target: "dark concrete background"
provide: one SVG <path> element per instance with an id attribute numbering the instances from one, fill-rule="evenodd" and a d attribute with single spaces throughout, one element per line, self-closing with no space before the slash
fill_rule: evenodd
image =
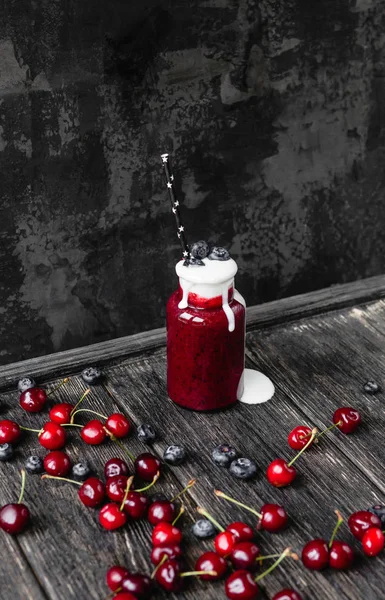
<path id="1" fill-rule="evenodd" d="M 162 176 L 159 153 L 172 152 L 188 239 L 208 238 L 228 247 L 239 264 L 238 288 L 252 304 L 384 272 L 385 228 L 384 196 L 385 188 L 385 0 L 166 0 L 101 0 L 82 2 L 71 0 L 0 0 L 0 335 L 0 362 L 8 362 L 161 326 L 164 322 L 166 300 L 176 284 L 173 266 L 180 254 Z"/>

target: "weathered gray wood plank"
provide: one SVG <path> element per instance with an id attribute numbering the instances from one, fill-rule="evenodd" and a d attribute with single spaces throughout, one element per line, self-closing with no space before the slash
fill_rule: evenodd
<path id="1" fill-rule="evenodd" d="M 125 564 L 134 570 L 150 573 L 152 568 L 149 558 L 151 547 L 151 525 L 145 521 L 129 523 L 125 528 L 116 532 L 107 532 L 100 527 L 98 521 L 98 510 L 87 509 L 77 500 L 77 487 L 61 482 L 41 481 L 40 476 L 27 476 L 25 501 L 30 508 L 33 518 L 32 526 L 17 537 L 17 541 L 7 538 L 6 543 L 13 553 L 0 565 L 0 572 L 9 584 L 9 591 L 0 594 L 1 600 L 20 599 L 13 592 L 15 586 L 21 598 L 63 600 L 102 599 L 109 594 L 104 581 L 106 569 L 113 564 Z M 44 456 L 47 452 L 37 443 L 36 434 L 28 433 L 19 445 L 14 461 L 0 464 L 0 505 L 18 497 L 20 480 L 19 471 L 26 457 L 32 453 Z M 96 447 L 86 446 L 81 440 L 78 429 L 74 429 L 69 435 L 70 441 L 66 449 L 74 463 L 83 458 L 89 462 L 101 477 L 105 461 L 114 456 L 125 456 L 112 442 Z M 26 426 L 37 428 L 47 419 L 47 412 L 33 415 L 25 413 L 18 405 L 16 391 L 1 394 L 1 402 L 8 407 L 1 415 L 16 420 Z M 101 386 L 93 387 L 84 406 L 109 414 L 118 410 L 118 406 Z M 75 402 L 86 388 L 78 377 L 74 377 L 56 393 L 56 400 Z M 167 473 L 158 484 L 156 489 L 174 495 L 181 489 L 177 480 L 171 473 Z M 45 594 L 37 590 L 34 596 L 22 595 L 33 571 L 40 582 Z M 135 456 L 149 448 L 132 436 L 125 444 Z M 26 572 L 20 583 L 14 579 L 20 564 L 27 562 Z M 85 422 L 94 416 L 84 414 L 77 422 Z M 188 512 L 181 523 L 192 523 Z M 187 591 L 184 598 L 193 600 L 194 595 Z M 162 599 L 166 595 L 159 591 L 156 596 Z M 19 544 L 21 552 L 16 551 Z M 186 507 L 190 506 L 187 498 Z"/>
<path id="2" fill-rule="evenodd" d="M 95 363 L 103 365 L 130 355 L 140 354 L 160 347 L 165 344 L 165 328 L 153 330 L 66 351 L 30 359 L 22 362 L 11 363 L 0 367 L 0 389 L 10 389 L 22 371 L 38 377 L 61 376 L 80 371 L 84 366 Z M 384 297 L 385 293 L 385 275 L 369 278 L 275 301 L 257 306 L 252 306 L 247 309 L 247 321 L 249 329 L 258 329 L 331 310 Z"/>
<path id="3" fill-rule="evenodd" d="M 38 579 L 32 570 L 17 540 L 1 532 L 0 571 L 0 582 L 1 598 L 5 600 L 25 600 L 30 597 L 34 600 L 47 600 L 48 597 L 41 586 Z"/>
<path id="4" fill-rule="evenodd" d="M 258 368 L 269 373 L 274 382 L 307 417 L 321 427 L 329 426 L 334 412 L 339 406 L 353 406 L 361 411 L 363 426 L 353 435 L 346 436 L 339 432 L 330 433 L 329 438 L 336 450 L 345 453 L 357 469 L 364 470 L 370 480 L 385 494 L 385 482 L 383 476 L 383 433 L 385 426 L 384 391 L 372 396 L 363 392 L 363 385 L 369 379 L 374 379 L 384 387 L 385 379 L 385 302 L 381 300 L 372 304 L 306 319 L 270 331 L 250 333 L 247 340 L 248 354 Z"/>
<path id="5" fill-rule="evenodd" d="M 163 437 L 155 446 L 160 453 L 167 443 L 185 442 L 191 457 L 189 463 L 174 470 L 185 483 L 193 472 L 201 483 L 191 490 L 191 495 L 196 502 L 205 506 L 224 522 L 229 522 L 242 514 L 235 507 L 221 503 L 211 493 L 216 486 L 256 507 L 267 501 L 283 503 L 292 517 L 292 525 L 287 532 L 274 536 L 262 532 L 258 536 L 264 551 L 278 551 L 289 544 L 298 551 L 312 537 L 329 536 L 335 521 L 334 509 L 339 508 L 346 515 L 355 510 L 366 507 L 382 499 L 381 491 L 341 452 L 327 441 L 304 457 L 298 467 L 301 476 L 291 488 L 276 490 L 265 480 L 264 471 L 270 461 L 278 456 L 289 457 L 294 453 L 286 445 L 286 434 L 297 424 L 303 422 L 305 415 L 279 387 L 274 401 L 257 407 L 239 406 L 222 413 L 203 414 L 184 411 L 168 401 L 165 386 L 165 356 L 160 352 L 150 358 L 112 367 L 109 371 L 111 384 L 117 397 L 128 403 L 128 410 L 143 420 L 149 420 L 156 424 Z M 346 599 L 379 598 L 381 594 L 381 574 L 385 561 L 382 557 L 375 561 L 365 560 L 348 573 L 327 572 L 320 574 L 309 573 L 300 564 L 288 563 L 266 581 L 266 588 L 270 597 L 282 586 L 291 585 L 304 592 L 304 598 L 336 600 Z M 244 454 L 255 458 L 261 470 L 255 483 L 244 483 L 230 478 L 227 472 L 212 465 L 209 455 L 213 446 L 224 442 L 233 443 Z M 358 549 L 347 530 L 343 528 L 341 535 Z M 216 584 L 217 598 L 224 598 L 222 584 Z M 246 521 L 253 522 L 246 512 Z"/>

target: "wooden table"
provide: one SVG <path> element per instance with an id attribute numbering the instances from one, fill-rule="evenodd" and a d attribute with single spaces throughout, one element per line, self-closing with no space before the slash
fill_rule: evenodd
<path id="1" fill-rule="evenodd" d="M 385 383 L 385 299 L 385 277 L 378 277 L 248 309 L 247 365 L 264 371 L 275 382 L 276 392 L 273 401 L 257 406 L 239 405 L 225 412 L 209 414 L 187 412 L 172 404 L 166 395 L 164 329 L 6 366 L 0 369 L 0 398 L 3 418 L 12 418 L 27 426 L 38 427 L 45 421 L 47 414 L 27 414 L 19 408 L 15 382 L 25 373 L 36 376 L 39 382 L 52 388 L 63 375 L 71 374 L 71 380 L 56 393 L 55 400 L 76 402 L 86 387 L 78 375 L 83 367 L 94 363 L 103 365 L 113 400 L 101 386 L 93 387 L 87 406 L 101 412 L 124 411 L 135 424 L 151 421 L 161 436 L 152 449 L 161 456 L 166 444 L 182 442 L 188 447 L 189 458 L 185 465 L 169 469 L 157 488 L 173 496 L 194 476 L 199 481 L 185 498 L 187 513 L 183 518 L 188 566 L 193 566 L 195 558 L 213 543 L 193 540 L 189 532 L 197 504 L 204 506 L 223 524 L 241 518 L 253 524 L 253 516 L 214 497 L 213 488 L 219 488 L 257 508 L 269 501 L 284 504 L 291 518 L 290 528 L 279 534 L 260 533 L 257 538 L 264 552 L 278 552 L 290 544 L 298 553 L 306 541 L 315 537 L 329 537 L 335 523 L 334 509 L 340 509 L 345 516 L 384 500 L 384 392 L 371 396 L 363 393 L 363 385 L 368 378 Z M 150 573 L 150 525 L 146 522 L 136 522 L 115 533 L 105 532 L 98 524 L 97 511 L 85 508 L 78 501 L 76 488 L 69 484 L 41 480 L 39 476 L 28 476 L 25 499 L 33 515 L 33 525 L 17 538 L 1 533 L 0 600 L 73 600 L 104 599 L 109 595 L 104 581 L 106 569 L 117 562 L 132 569 Z M 301 592 L 304 599 L 367 600 L 384 598 L 383 577 L 385 554 L 374 559 L 365 558 L 344 524 L 339 535 L 354 544 L 358 557 L 355 568 L 348 572 L 308 572 L 299 561 L 288 560 L 264 581 L 265 597 L 270 598 L 282 587 L 291 586 Z M 300 476 L 290 488 L 275 489 L 268 484 L 264 472 L 269 462 L 279 456 L 286 458 L 294 456 L 286 441 L 288 432 L 298 423 L 323 428 L 330 424 L 334 410 L 341 405 L 351 405 L 361 410 L 364 425 L 351 437 L 333 431 L 297 463 Z M 210 461 L 212 447 L 224 441 L 236 446 L 242 455 L 254 457 L 260 470 L 254 482 L 239 482 Z M 30 453 L 45 455 L 34 434 L 26 434 L 12 462 L 0 464 L 0 503 L 16 501 L 19 489 L 19 470 Z M 97 448 L 82 444 L 77 429 L 70 434 L 69 453 L 74 462 L 86 458 L 100 475 L 105 460 L 122 452 L 111 442 Z M 192 580 L 179 598 L 224 598 L 223 583 L 209 584 Z M 135 455 L 148 449 L 133 435 L 126 443 Z M 155 597 L 165 597 L 160 590 Z"/>

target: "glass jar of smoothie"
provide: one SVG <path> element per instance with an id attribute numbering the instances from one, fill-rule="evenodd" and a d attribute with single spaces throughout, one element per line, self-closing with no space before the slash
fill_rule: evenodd
<path id="1" fill-rule="evenodd" d="M 179 289 L 172 294 L 167 305 L 167 381 L 169 397 L 177 404 L 190 409 L 201 411 L 220 409 L 235 403 L 242 395 L 245 349 L 245 301 L 234 287 L 234 278 L 237 271 L 236 262 L 230 258 L 226 250 L 214 247 L 208 257 L 195 259 L 188 266 L 181 260 L 176 266 L 176 271 L 179 278 Z"/>

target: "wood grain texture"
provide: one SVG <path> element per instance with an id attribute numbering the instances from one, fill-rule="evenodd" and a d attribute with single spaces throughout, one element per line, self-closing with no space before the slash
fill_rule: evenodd
<path id="1" fill-rule="evenodd" d="M 1 535 L 13 551 L 9 560 L 3 562 L 0 568 L 4 571 L 4 578 L 9 580 L 9 591 L 0 594 L 1 600 L 14 600 L 13 589 L 15 584 L 21 600 L 30 596 L 23 596 L 24 588 L 34 572 L 45 593 L 36 591 L 36 600 L 47 597 L 53 600 L 99 600 L 108 596 L 108 590 L 105 584 L 105 574 L 108 567 L 117 564 L 127 565 L 134 571 L 150 573 L 153 567 L 149 559 L 151 548 L 151 526 L 147 521 L 135 522 L 116 532 L 108 532 L 102 529 L 98 522 L 98 509 L 88 509 L 81 504 L 77 496 L 78 487 L 64 482 L 41 480 L 39 476 L 27 476 L 25 502 L 30 508 L 32 515 L 32 526 L 14 540 L 5 535 Z M 20 482 L 19 471 L 28 455 L 35 454 L 44 457 L 47 452 L 39 444 L 34 433 L 25 433 L 14 460 L 9 463 L 0 463 L 0 504 L 17 499 Z M 65 448 L 74 463 L 86 459 L 97 474 L 103 478 L 103 464 L 112 456 L 125 456 L 121 449 L 111 442 L 95 447 L 84 445 L 77 428 L 68 433 L 69 442 Z M 1 395 L 4 416 L 14 419 L 26 426 L 38 429 L 47 419 L 46 413 L 30 415 L 24 412 L 18 405 L 16 392 L 9 392 Z M 101 386 L 94 386 L 84 405 L 98 412 L 110 414 L 120 408 Z M 78 377 L 74 377 L 55 394 L 55 401 L 76 402 L 87 387 Z M 163 491 L 173 497 L 181 489 L 179 481 L 169 472 L 157 485 L 156 491 Z M 135 456 L 149 449 L 133 436 L 124 444 Z M 19 584 L 14 582 L 17 564 L 24 564 L 27 560 L 29 566 Z M 86 422 L 94 416 L 80 413 L 77 423 Z M 191 506 L 187 498 L 187 514 L 184 518 L 187 523 L 191 522 Z M 194 595 L 187 591 L 184 598 L 193 600 Z M 167 596 L 160 591 L 155 596 L 161 598 Z M 128 389 L 123 406 L 127 407 Z M 194 566 L 187 560 L 186 564 L 189 568 Z"/>
<path id="2" fill-rule="evenodd" d="M 154 446 L 160 453 L 167 443 L 185 442 L 192 459 L 185 465 L 175 469 L 183 483 L 190 479 L 192 467 L 200 483 L 191 490 L 191 495 L 197 504 L 202 504 L 224 524 L 241 516 L 251 523 L 252 519 L 247 514 L 216 499 L 213 495 L 213 488 L 222 489 L 257 509 L 265 502 L 283 503 L 292 517 L 291 527 L 285 532 L 274 536 L 261 532 L 257 538 L 265 552 L 277 552 L 290 544 L 298 553 L 307 540 L 321 536 L 329 537 L 335 522 L 334 509 L 339 508 L 346 515 L 358 509 L 367 507 L 382 499 L 381 491 L 373 485 L 365 473 L 355 466 L 344 453 L 341 447 L 339 453 L 328 440 L 303 458 L 298 467 L 300 475 L 296 484 L 286 489 L 275 490 L 266 481 L 264 471 L 271 460 L 279 456 L 287 458 L 294 454 L 287 446 L 286 437 L 291 428 L 305 420 L 304 412 L 292 403 L 286 393 L 278 388 L 274 401 L 257 407 L 239 405 L 225 412 L 205 414 L 184 411 L 168 401 L 165 385 L 165 357 L 160 351 L 150 358 L 116 366 L 109 371 L 116 395 L 129 401 L 127 409 L 143 420 L 155 421 L 164 438 Z M 381 557 L 378 563 L 360 560 L 355 569 L 346 574 L 328 571 L 321 574 L 309 573 L 298 563 L 288 563 L 267 579 L 265 585 L 269 599 L 280 587 L 291 585 L 303 593 L 304 598 L 322 600 L 379 598 L 381 594 L 381 579 L 378 574 L 385 562 Z M 213 465 L 210 459 L 210 451 L 217 444 L 226 442 L 235 445 L 242 455 L 252 456 L 261 469 L 255 482 L 245 483 L 232 479 L 227 472 Z M 216 584 L 217 598 L 225 598 L 222 584 Z M 344 527 L 341 533 L 342 539 L 352 538 Z M 360 556 L 358 545 L 353 543 Z M 306 419 L 311 425 L 316 422 Z M 127 398 L 127 382 L 129 391 Z"/>
<path id="3" fill-rule="evenodd" d="M 108 364 L 130 355 L 136 355 L 153 350 L 165 345 L 166 337 L 165 328 L 160 328 L 87 346 L 34 358 L 22 362 L 12 363 L 0 367 L 0 389 L 8 389 L 13 386 L 22 372 L 38 377 L 63 376 L 69 373 L 79 372 L 83 367 L 92 364 Z M 323 312 L 334 310 L 380 298 L 385 295 L 385 276 L 378 276 L 347 284 L 339 285 L 321 290 L 275 301 L 256 306 L 247 307 L 247 325 L 250 330 L 268 327 Z"/>
<path id="4" fill-rule="evenodd" d="M 353 436 L 346 436 L 338 432 L 329 435 L 337 451 L 343 451 L 357 468 L 364 470 L 373 483 L 385 494 L 385 483 L 383 477 L 383 433 L 385 425 L 384 391 L 373 396 L 366 394 L 362 387 L 368 379 L 376 380 L 384 390 L 385 374 L 385 302 L 381 300 L 361 308 L 357 307 L 304 320 L 278 329 L 262 332 L 248 333 L 247 353 L 257 367 L 269 374 L 275 383 L 305 415 L 321 427 L 329 426 L 334 412 L 340 406 L 352 406 L 360 410 L 363 420 L 363 426 Z"/>

